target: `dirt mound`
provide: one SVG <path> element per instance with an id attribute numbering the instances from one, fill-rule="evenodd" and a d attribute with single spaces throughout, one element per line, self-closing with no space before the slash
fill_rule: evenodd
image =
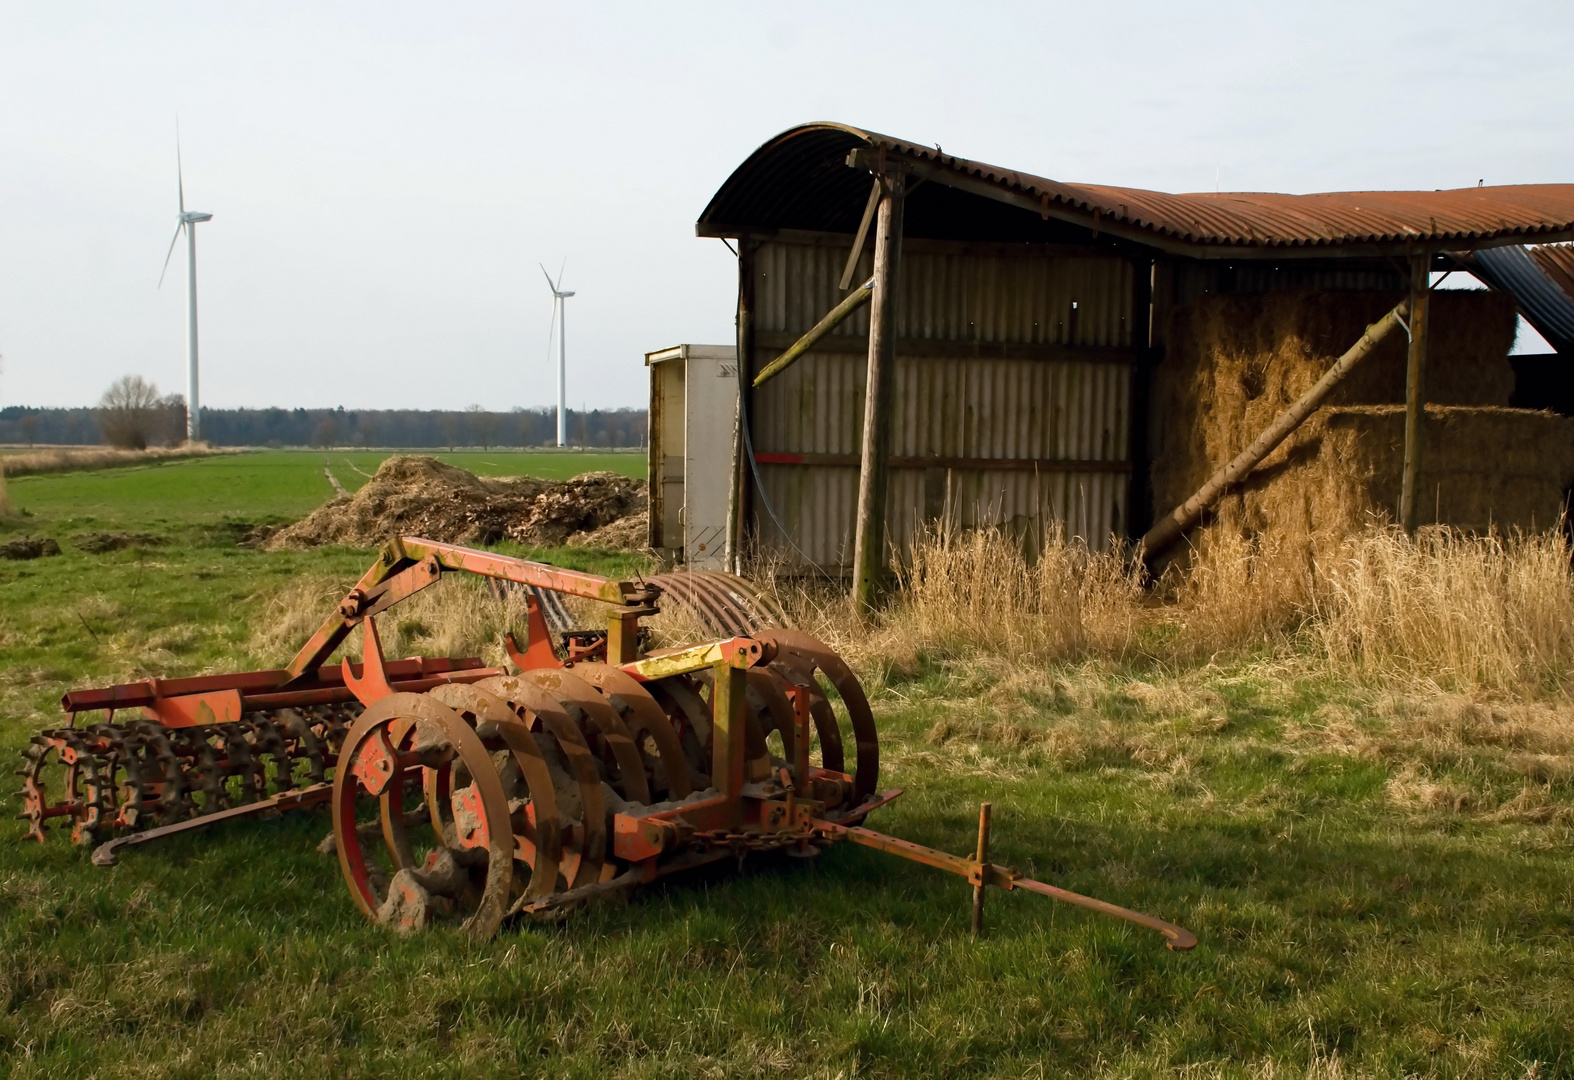
<path id="1" fill-rule="evenodd" d="M 161 546 L 165 541 L 156 535 L 144 532 L 91 532 L 74 538 L 74 544 L 81 551 L 92 554 L 100 554 L 133 547 Z"/>
<path id="2" fill-rule="evenodd" d="M 329 544 L 373 548 L 393 536 L 412 535 L 447 542 L 486 544 L 505 539 L 532 546 L 555 546 L 645 511 L 647 483 L 610 472 L 590 472 L 562 482 L 528 477 L 484 478 L 426 456 L 393 456 L 384 461 L 374 476 L 353 495 L 334 498 L 301 521 L 282 529 L 265 542 L 268 550 L 300 549 Z"/>
<path id="3" fill-rule="evenodd" d="M 0 558 L 15 560 L 28 560 L 42 557 L 61 555 L 61 549 L 57 541 L 52 538 L 40 538 L 22 537 L 0 545 Z"/>
<path id="4" fill-rule="evenodd" d="M 641 550 L 649 545 L 649 513 L 642 510 L 593 531 L 579 533 L 569 538 L 566 544 L 577 547 L 593 547 L 616 550 Z"/>

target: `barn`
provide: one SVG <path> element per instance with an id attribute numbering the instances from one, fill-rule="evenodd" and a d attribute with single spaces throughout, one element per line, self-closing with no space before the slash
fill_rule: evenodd
<path id="1" fill-rule="evenodd" d="M 1430 282 L 1496 247 L 1557 244 L 1574 238 L 1574 184 L 1403 192 L 1178 194 L 1055 181 L 834 122 L 800 125 L 764 143 L 725 180 L 697 221 L 698 236 L 725 240 L 737 255 L 738 398 L 734 425 L 737 466 L 728 500 L 728 552 L 760 552 L 784 568 L 868 581 L 923 528 L 998 525 L 1037 538 L 1057 529 L 1098 549 L 1138 536 L 1229 459 L 1399 300 L 1431 305 L 1381 345 L 1315 417 L 1256 467 L 1202 523 L 1319 534 L 1374 513 L 1477 524 L 1554 516 L 1574 472 L 1574 434 L 1562 416 L 1514 406 L 1514 296 L 1504 291 L 1430 292 Z"/>

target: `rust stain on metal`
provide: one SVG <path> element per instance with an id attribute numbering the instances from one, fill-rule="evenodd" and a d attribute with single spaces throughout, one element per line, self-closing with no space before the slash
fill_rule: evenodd
<path id="1" fill-rule="evenodd" d="M 1098 184 L 1068 183 L 945 154 L 933 148 L 847 125 L 819 122 L 790 129 L 765 144 L 734 172 L 698 219 L 702 235 L 734 235 L 752 228 L 827 228 L 830 223 L 806 224 L 809 213 L 834 211 L 837 227 L 853 211 L 842 208 L 848 190 L 862 192 L 867 180 L 826 175 L 824 162 L 863 148 L 902 162 L 928 179 L 1019 206 L 1046 220 L 1055 218 L 1123 238 L 1197 256 L 1223 253 L 1322 254 L 1345 245 L 1378 245 L 1400 252 L 1408 245 L 1460 248 L 1569 238 L 1574 232 L 1574 184 L 1547 184 L 1465 188 L 1434 191 L 1365 191 L 1295 194 L 1263 192 L 1178 194 Z"/>

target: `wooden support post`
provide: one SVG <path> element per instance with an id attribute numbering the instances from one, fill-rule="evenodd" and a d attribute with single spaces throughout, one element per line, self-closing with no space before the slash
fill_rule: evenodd
<path id="1" fill-rule="evenodd" d="M 1130 343 L 1137 356 L 1132 369 L 1128 455 L 1132 467 L 1128 490 L 1125 532 L 1130 539 L 1136 540 L 1151 526 L 1153 518 L 1149 433 L 1153 366 L 1153 282 L 1158 269 L 1151 257 L 1133 260 L 1133 284 Z"/>
<path id="2" fill-rule="evenodd" d="M 860 613 L 873 609 L 886 571 L 886 512 L 891 426 L 891 409 L 895 377 L 896 307 L 905 194 L 905 174 L 899 171 L 882 175 L 882 193 L 878 207 L 860 477 L 855 536 L 853 598 Z"/>
<path id="3" fill-rule="evenodd" d="M 987 864 L 989 857 L 989 840 L 992 804 L 984 801 L 980 807 L 980 812 L 976 856 L 976 861 L 980 864 Z M 983 935 L 983 917 L 986 883 L 987 878 L 982 873 L 974 886 L 972 917 L 972 931 L 975 937 Z"/>
<path id="4" fill-rule="evenodd" d="M 749 468 L 746 460 L 743 430 L 749 419 L 748 411 L 753 401 L 749 382 L 752 372 L 754 333 L 754 302 L 753 257 L 758 244 L 745 235 L 738 239 L 738 303 L 737 307 L 735 361 L 737 369 L 737 399 L 735 405 L 733 451 L 734 475 L 728 503 L 727 533 L 725 543 L 725 564 L 732 573 L 743 574 L 742 555 L 749 501 Z"/>
<path id="5" fill-rule="evenodd" d="M 1407 534 L 1415 534 L 1418 522 L 1419 490 L 1422 463 L 1422 441 L 1425 401 L 1425 367 L 1427 346 L 1431 255 L 1427 253 L 1412 256 L 1410 261 L 1409 338 L 1406 377 L 1406 413 L 1404 437 L 1404 455 L 1399 518 Z"/>

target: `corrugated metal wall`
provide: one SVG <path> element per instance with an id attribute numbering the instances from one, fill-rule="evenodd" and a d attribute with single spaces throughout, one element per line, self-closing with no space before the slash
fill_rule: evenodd
<path id="1" fill-rule="evenodd" d="M 1126 530 L 1129 477 L 1133 270 L 1127 260 L 1020 246 L 970 245 L 909 241 L 904 246 L 901 273 L 889 515 L 891 540 L 902 547 L 924 524 L 945 520 L 964 527 L 998 523 L 1033 536 L 1055 521 L 1099 550 Z M 767 506 L 754 499 L 754 523 L 760 540 L 788 563 L 838 570 L 851 558 L 862 424 L 868 321 L 866 308 L 753 396 L 752 427 Z M 847 253 L 846 243 L 772 240 L 758 249 L 754 264 L 756 346 L 751 370 L 758 371 L 843 297 L 837 285 Z M 867 254 L 859 275 L 869 274 Z"/>

